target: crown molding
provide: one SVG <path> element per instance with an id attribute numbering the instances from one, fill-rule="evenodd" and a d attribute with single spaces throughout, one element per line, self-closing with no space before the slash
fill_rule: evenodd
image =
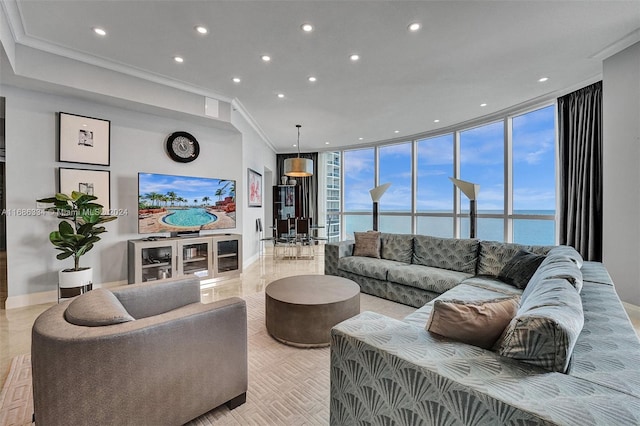
<path id="1" fill-rule="evenodd" d="M 590 56 L 590 59 L 604 60 L 616 54 L 638 42 L 640 42 L 640 28 L 638 28 L 633 31 L 607 46 L 601 50 Z"/>
<path id="2" fill-rule="evenodd" d="M 73 50 L 44 40 L 30 35 L 26 34 L 19 3 L 14 0 L 2 0 L 0 4 L 5 13 L 14 43 L 37 50 L 109 70 L 190 93 L 216 99 L 224 102 L 231 103 L 232 99 L 226 96 L 208 89 L 185 83 L 179 80 L 127 65 L 84 52 Z M 17 67 L 13 63 L 14 73 Z"/>
<path id="3" fill-rule="evenodd" d="M 275 152 L 277 152 L 277 150 L 269 138 L 257 122 L 243 105 L 236 97 L 231 102 L 232 111 L 238 112 L 250 126 L 267 145 Z"/>

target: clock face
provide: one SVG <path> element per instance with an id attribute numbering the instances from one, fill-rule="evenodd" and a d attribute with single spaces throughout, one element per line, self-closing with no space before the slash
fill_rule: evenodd
<path id="1" fill-rule="evenodd" d="M 184 132 L 175 132 L 168 138 L 166 147 L 169 155 L 173 160 L 180 162 L 189 162 L 195 160 L 199 154 L 199 145 L 196 139 L 188 133 Z"/>

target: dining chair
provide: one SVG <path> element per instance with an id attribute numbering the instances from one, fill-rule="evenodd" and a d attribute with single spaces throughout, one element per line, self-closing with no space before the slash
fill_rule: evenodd
<path id="1" fill-rule="evenodd" d="M 281 247 L 284 251 L 283 257 L 287 256 L 287 251 L 289 251 L 289 256 L 293 257 L 295 253 L 291 254 L 291 249 L 295 247 L 295 227 L 292 228 L 292 224 L 290 219 L 277 219 L 276 224 L 276 235 L 274 248 L 274 252 L 276 251 L 276 247 Z"/>
<path id="2" fill-rule="evenodd" d="M 311 219 L 307 217 L 308 218 L 296 218 L 296 238 L 297 242 L 301 244 L 301 249 L 306 246 L 310 249 L 309 257 L 313 258 L 315 253 L 313 247 L 311 237 Z"/>
<path id="3" fill-rule="evenodd" d="M 271 241 L 274 245 L 274 252 L 275 250 L 275 234 L 274 229 L 270 230 L 272 231 L 272 235 L 270 236 L 264 236 L 264 231 L 261 219 L 257 217 L 256 222 L 256 228 L 259 233 L 260 239 L 260 251 L 259 253 L 261 256 L 264 251 L 264 243 L 268 241 Z"/>

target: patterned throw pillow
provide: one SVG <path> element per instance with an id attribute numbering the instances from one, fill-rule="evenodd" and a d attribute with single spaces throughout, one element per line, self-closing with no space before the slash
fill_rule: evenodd
<path id="1" fill-rule="evenodd" d="M 355 240 L 355 245 L 353 253 L 353 256 L 359 256 L 376 258 L 380 258 L 380 249 L 381 247 L 380 232 L 374 231 L 367 232 L 354 232 Z"/>
<path id="2" fill-rule="evenodd" d="M 474 302 L 455 300 L 444 300 L 436 299 L 428 321 L 425 327 L 427 331 L 449 338 L 486 349 L 491 349 L 498 340 L 517 312 L 518 306 L 518 297 L 513 297 Z"/>
<path id="3" fill-rule="evenodd" d="M 545 256 L 529 252 L 525 250 L 520 250 L 506 263 L 498 275 L 498 279 L 506 283 L 514 286 L 520 289 L 524 289 L 540 265 L 544 261 Z"/>

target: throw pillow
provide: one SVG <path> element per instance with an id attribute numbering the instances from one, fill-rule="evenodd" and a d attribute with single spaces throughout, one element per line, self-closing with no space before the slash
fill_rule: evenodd
<path id="1" fill-rule="evenodd" d="M 353 256 L 360 256 L 376 258 L 380 258 L 380 251 L 381 245 L 380 236 L 380 232 L 374 231 L 367 232 L 354 232 L 355 241 L 355 245 L 353 253 Z"/>
<path id="2" fill-rule="evenodd" d="M 498 340 L 517 312 L 518 306 L 518 297 L 513 297 L 474 302 L 455 300 L 444 300 L 436 299 L 428 321 L 425 327 L 427 331 L 449 338 L 486 349 L 491 349 Z"/>
<path id="3" fill-rule="evenodd" d="M 536 271 L 545 258 L 545 255 L 540 255 L 524 250 L 520 250 L 506 263 L 498 275 L 498 279 L 506 283 L 521 289 L 525 288 Z"/>
<path id="4" fill-rule="evenodd" d="M 69 305 L 65 311 L 64 315 L 66 320 L 70 323 L 81 326 L 91 326 L 89 327 L 112 325 L 135 320 L 125 309 L 115 295 L 108 290 L 99 288 L 76 297 Z"/>

